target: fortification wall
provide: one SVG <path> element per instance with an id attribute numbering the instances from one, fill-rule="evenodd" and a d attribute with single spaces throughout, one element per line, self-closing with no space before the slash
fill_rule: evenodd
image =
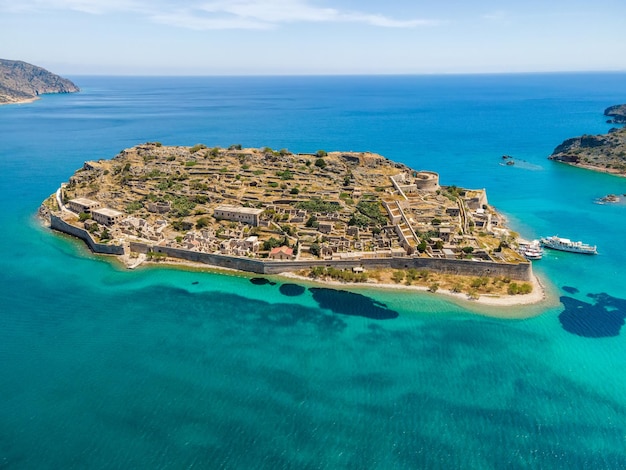
<path id="1" fill-rule="evenodd" d="M 92 251 L 99 254 L 120 255 L 124 255 L 124 247 L 120 245 L 111 245 L 98 243 L 94 241 L 89 232 L 69 224 L 53 214 L 50 214 L 51 226 L 52 229 L 68 234 L 78 238 L 84 241 Z"/>
<path id="2" fill-rule="evenodd" d="M 262 274 L 264 273 L 264 262 L 258 259 L 242 258 L 216 254 L 198 252 L 170 247 L 158 246 L 154 246 L 137 242 L 130 242 L 130 252 L 147 253 L 150 251 L 157 253 L 162 253 L 170 257 L 207 264 L 214 266 Z"/>
<path id="3" fill-rule="evenodd" d="M 386 268 L 403 269 L 411 268 L 427 270 L 440 273 L 474 276 L 503 276 L 518 280 L 528 281 L 532 280 L 532 267 L 530 263 L 497 263 L 489 261 L 458 260 L 412 257 L 400 257 L 374 258 L 350 260 L 307 260 L 281 261 L 240 258 L 216 254 L 203 253 L 168 247 L 152 246 L 144 243 L 130 242 L 130 250 L 134 252 L 145 253 L 152 251 L 172 257 L 206 264 L 219 267 L 235 269 L 260 274 L 278 274 L 284 272 L 303 270 L 318 266 L 330 266 L 340 269 L 350 269 L 356 267 L 362 267 L 366 269 Z"/>

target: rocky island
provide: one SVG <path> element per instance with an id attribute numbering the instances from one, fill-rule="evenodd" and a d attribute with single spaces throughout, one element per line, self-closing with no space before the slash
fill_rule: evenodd
<path id="1" fill-rule="evenodd" d="M 28 102 L 35 100 L 39 95 L 51 93 L 69 93 L 78 92 L 79 88 L 71 81 L 54 74 L 42 68 L 20 61 L 0 59 L 0 104 L 10 104 Z"/>
<path id="2" fill-rule="evenodd" d="M 626 128 L 613 128 L 605 135 L 586 135 L 568 139 L 558 146 L 548 158 L 552 160 L 588 169 L 620 175 L 626 175 Z M 604 115 L 614 117 L 608 122 L 617 123 L 626 123 L 626 105 L 616 105 L 606 109 Z"/>
<path id="3" fill-rule="evenodd" d="M 604 115 L 613 119 L 607 120 L 607 123 L 626 124 L 626 104 L 619 105 L 615 105 L 610 107 L 605 110 Z"/>
<path id="4" fill-rule="evenodd" d="M 516 251 L 517 237 L 505 225 L 505 219 L 488 203 L 486 191 L 440 185 L 438 173 L 415 170 L 370 152 L 319 152 L 312 154 L 296 154 L 283 150 L 244 148 L 237 144 L 228 148 L 168 146 L 155 142 L 128 148 L 109 160 L 89 161 L 40 206 L 40 213 L 52 228 L 81 238 L 97 253 L 120 255 L 131 268 L 146 260 L 180 260 L 262 274 L 294 273 L 313 277 L 349 281 L 410 283 L 418 278 L 429 281 L 430 290 L 446 286 L 452 291 L 476 296 L 481 293 L 530 293 L 534 279 L 530 262 Z"/>

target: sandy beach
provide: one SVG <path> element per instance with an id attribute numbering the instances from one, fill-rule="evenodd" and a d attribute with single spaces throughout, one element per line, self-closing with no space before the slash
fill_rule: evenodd
<path id="1" fill-rule="evenodd" d="M 546 291 L 543 285 L 537 276 L 534 276 L 532 282 L 533 290 L 529 294 L 507 295 L 501 295 L 481 294 L 476 298 L 472 299 L 465 293 L 453 292 L 446 289 L 439 289 L 431 295 L 442 295 L 466 302 L 492 306 L 509 307 L 531 305 L 543 302 L 547 299 Z M 308 277 L 288 272 L 279 274 L 280 277 L 321 284 L 337 287 L 375 288 L 379 289 L 390 290 L 429 292 L 429 287 L 418 285 L 408 285 L 372 282 L 360 283 L 351 283 L 329 280 L 314 280 Z"/>
<path id="2" fill-rule="evenodd" d="M 39 99 L 39 97 L 34 97 L 32 98 L 24 99 L 16 101 L 2 102 L 0 102 L 0 106 L 3 105 L 9 105 L 22 104 L 31 103 Z"/>
<path id="3" fill-rule="evenodd" d="M 430 292 L 428 286 L 420 285 L 409 285 L 381 282 L 377 282 L 373 279 L 363 283 L 353 283 L 330 280 L 315 279 L 291 272 L 286 272 L 275 275 L 261 275 L 189 261 L 168 258 L 162 261 L 146 261 L 141 265 L 155 267 L 163 266 L 178 269 L 194 270 L 217 273 L 239 274 L 243 277 L 263 277 L 294 280 L 304 284 L 322 286 L 330 286 L 334 288 L 355 290 L 368 289 L 400 291 L 404 293 L 416 292 L 425 293 L 435 296 L 441 296 L 449 299 L 456 303 L 480 314 L 502 318 L 520 318 L 534 316 L 535 314 L 531 312 L 520 313 L 515 307 L 538 306 L 544 307 L 548 304 L 556 303 L 556 299 L 548 295 L 548 291 L 540 279 L 535 275 L 530 283 L 532 287 L 532 292 L 525 294 L 510 295 L 506 294 L 481 294 L 474 298 L 470 298 L 467 293 L 456 292 L 446 289 L 439 289 L 435 292 Z M 124 260 L 125 265 L 132 263 L 132 259 Z M 538 312 L 542 309 L 532 309 Z"/>

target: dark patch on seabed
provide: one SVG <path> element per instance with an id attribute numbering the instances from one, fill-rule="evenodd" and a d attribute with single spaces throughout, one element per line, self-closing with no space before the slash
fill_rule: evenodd
<path id="1" fill-rule="evenodd" d="M 272 282 L 266 278 L 259 277 L 255 277 L 250 279 L 250 282 L 255 285 L 268 285 L 266 284 L 272 285 L 272 286 L 276 284 L 275 282 Z"/>
<path id="2" fill-rule="evenodd" d="M 575 294 L 579 292 L 579 290 L 575 287 L 567 286 L 563 286 L 562 289 L 566 292 L 570 293 L 571 294 Z"/>
<path id="3" fill-rule="evenodd" d="M 288 283 L 280 285 L 279 289 L 281 294 L 286 296 L 293 297 L 302 295 L 305 291 L 305 287 L 295 284 Z"/>
<path id="4" fill-rule="evenodd" d="M 367 318 L 381 320 L 398 318 L 398 312 L 390 309 L 383 303 L 379 302 L 360 294 L 339 290 L 324 288 L 309 288 L 315 301 L 319 304 L 320 308 L 324 308 L 332 311 L 335 313 L 354 316 L 359 316 Z"/>
<path id="5" fill-rule="evenodd" d="M 595 301 L 592 303 L 588 303 L 564 295 L 560 299 L 565 308 L 559 316 L 559 319 L 564 329 L 569 332 L 579 336 L 593 338 L 611 337 L 618 336 L 626 318 L 626 299 L 622 299 L 611 296 L 605 293 L 589 294 L 587 296 Z"/>

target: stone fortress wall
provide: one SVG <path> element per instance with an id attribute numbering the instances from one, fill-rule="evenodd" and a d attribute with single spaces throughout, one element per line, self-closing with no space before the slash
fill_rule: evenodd
<path id="1" fill-rule="evenodd" d="M 340 269 L 351 269 L 357 267 L 368 269 L 381 269 L 385 268 L 402 269 L 412 268 L 419 269 L 425 269 L 439 273 L 472 276 L 503 276 L 518 280 L 527 281 L 532 280 L 533 275 L 531 263 L 499 263 L 488 261 L 476 261 L 472 260 L 412 257 L 369 258 L 350 260 L 293 260 L 285 261 L 263 260 L 192 251 L 178 248 L 157 246 L 136 242 L 130 242 L 130 252 L 145 253 L 151 252 L 162 253 L 169 257 L 207 264 L 218 267 L 233 269 L 261 274 L 275 274 L 312 268 L 318 266 L 334 267 Z"/>
<path id="2" fill-rule="evenodd" d="M 130 252 L 145 254 L 149 252 L 162 253 L 169 257 L 220 267 L 261 274 L 273 274 L 308 269 L 318 266 L 334 267 L 340 269 L 351 269 L 357 267 L 368 269 L 382 269 L 386 268 L 401 269 L 425 269 L 438 273 L 472 276 L 503 276 L 518 280 L 531 281 L 533 276 L 531 263 L 499 263 L 488 261 L 415 257 L 401 257 L 369 258 L 349 260 L 292 260 L 286 261 L 264 260 L 207 253 L 130 241 Z M 84 241 L 92 251 L 99 254 L 125 255 L 124 246 L 103 244 L 95 242 L 87 231 L 71 225 L 55 215 L 50 214 L 51 228 L 76 237 Z"/>
<path id="3" fill-rule="evenodd" d="M 50 218 L 51 228 L 58 231 L 74 236 L 84 241 L 93 252 L 98 254 L 121 255 L 125 253 L 123 245 L 109 245 L 95 242 L 89 233 L 85 230 L 74 226 L 64 221 L 59 217 L 53 214 L 50 214 Z"/>

